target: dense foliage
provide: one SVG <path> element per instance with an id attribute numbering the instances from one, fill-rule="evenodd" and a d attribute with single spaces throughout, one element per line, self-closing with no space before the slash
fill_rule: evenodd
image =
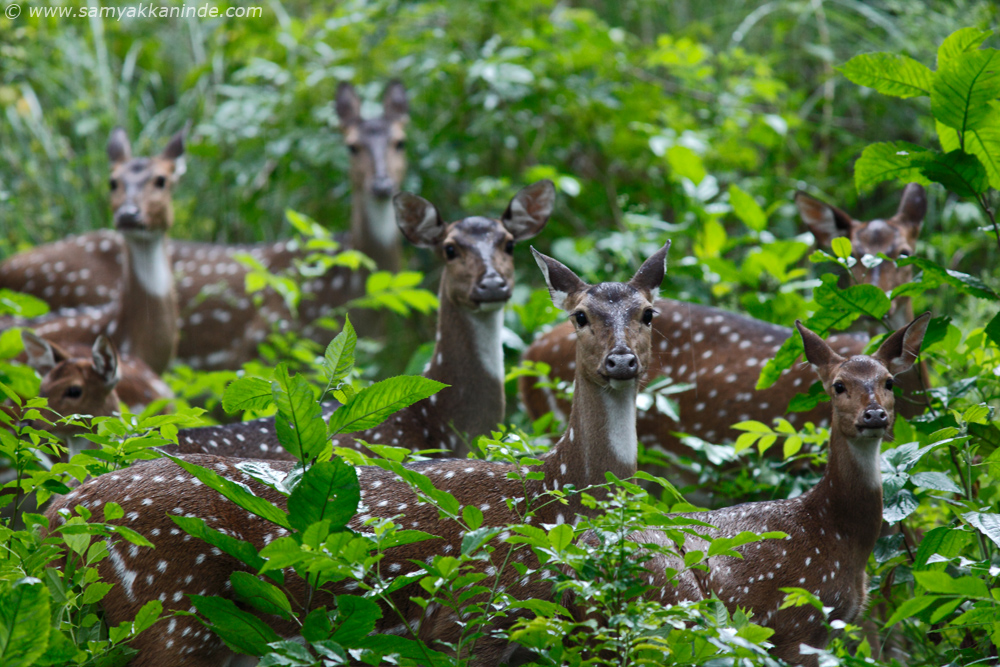
<path id="1" fill-rule="evenodd" d="M 178 186 L 175 237 L 233 242 L 311 236 L 348 227 L 347 159 L 330 101 L 339 80 L 352 80 L 373 104 L 388 77 L 403 79 L 410 94 L 407 188 L 436 203 L 446 217 L 500 210 L 520 184 L 551 177 L 562 193 L 554 218 L 537 244 L 590 280 L 622 278 L 668 236 L 674 241 L 665 295 L 719 305 L 787 326 L 798 317 L 819 333 L 845 328 L 864 317 L 884 333 L 891 298 L 903 295 L 935 315 L 923 346 L 931 384 L 922 416 L 896 422 L 895 439 L 882 445 L 885 519 L 903 530 L 881 539 L 869 565 L 877 637 L 849 627 L 823 652 L 829 664 L 853 664 L 874 653 L 887 663 L 900 650 L 912 665 L 994 662 L 1000 642 L 996 579 L 1000 569 L 1000 322 L 995 264 L 1000 238 L 995 213 L 1000 185 L 1000 69 L 995 6 L 987 2 L 688 2 L 358 1 L 321 9 L 304 3 L 268 4 L 261 19 L 130 21 L 0 18 L 0 256 L 108 224 L 105 141 L 114 125 L 126 126 L 142 153 L 190 121 L 188 172 Z M 519 605 L 535 615 L 511 631 L 519 643 L 538 650 L 537 664 L 707 664 L 730 656 L 765 665 L 768 630 L 714 600 L 668 608 L 641 600 L 641 565 L 621 537 L 644 525 L 668 526 L 679 543 L 685 532 L 664 514 L 683 505 L 667 481 L 646 480 L 656 492 L 609 478 L 610 498 L 590 488 L 586 502 L 608 509 L 595 520 L 543 530 L 530 524 L 530 505 L 506 540 L 536 554 L 563 597 L 515 602 L 474 567 L 500 531 L 482 527 L 482 516 L 400 465 L 408 453 L 376 444 L 377 459 L 329 446 L 328 436 L 347 431 L 351 416 L 373 423 L 438 389 L 414 376 L 388 386 L 368 382 L 402 370 L 416 374 L 428 357 L 433 299 L 415 288 L 423 275 L 407 272 L 374 302 L 417 326 L 389 327 L 387 340 L 358 340 L 348 324 L 324 352 L 302 341 L 272 337 L 265 359 L 239 373 L 208 374 L 176 367 L 167 378 L 181 397 L 249 417 L 276 412 L 290 422 L 316 425 L 281 438 L 301 464 L 295 480 L 261 479 L 289 498 L 287 511 L 260 501 L 217 475 L 185 464 L 203 483 L 290 532 L 260 552 L 191 518 L 175 517 L 179 526 L 268 576 L 234 576 L 233 586 L 250 606 L 298 621 L 307 646 L 282 640 L 252 615 L 217 597 L 191 600 L 204 622 L 231 646 L 273 665 L 345 664 L 349 651 L 372 664 L 461 664 L 417 641 L 368 634 L 399 580 L 378 567 L 385 548 L 430 538 L 391 521 L 373 521 L 364 535 L 345 529 L 358 504 L 355 464 L 374 464 L 397 473 L 467 533 L 460 554 L 435 557 L 421 577 L 423 603 L 458 608 L 475 593 L 458 647 L 470 652 L 495 618 Z M 164 622 L 159 603 L 150 603 L 134 622 L 107 628 L 97 604 L 109 589 L 94 566 L 107 555 L 105 536 L 149 548 L 145 537 L 114 522 L 122 510 L 110 503 L 43 540 L 38 514 L 0 525 L 0 661 L 5 665 L 120 664 L 130 656 L 127 640 Z M 177 440 L 177 429 L 202 423 L 201 410 L 182 401 L 96 422 L 95 449 L 48 469 L 39 454 L 58 457 L 62 447 L 42 430 L 12 423 L 0 431 L 0 451 L 17 472 L 1 499 L 7 506 L 68 491 L 67 483 L 158 456 L 153 447 Z M 864 219 L 891 215 L 903 182 L 927 184 L 930 204 L 918 248 L 897 264 L 913 266 L 915 278 L 888 295 L 869 285 L 837 283 L 860 260 L 871 270 L 886 257 L 853 258 L 849 242 L 814 251 L 790 203 L 794 189 L 807 191 Z M 705 461 L 741 459 L 744 466 L 711 472 L 717 505 L 798 493 L 816 477 L 793 463 L 800 458 L 823 462 L 826 429 L 746 422 L 737 443 L 699 443 Z M 508 369 L 528 342 L 558 318 L 528 257 L 518 249 L 519 285 L 506 316 Z M 511 370 L 508 425 L 477 444 L 483 456 L 531 465 L 561 427 L 552 417 L 532 423 L 518 407 Z M 361 586 L 331 609 L 295 609 L 282 589 L 281 567 L 315 573 L 311 586 L 349 577 Z M 0 391 L 30 411 L 43 405 L 32 370 L 0 361 Z M 575 594 L 587 598 L 607 623 L 573 624 L 560 603 Z M 761 371 L 760 387 L 768 384 L 802 352 L 794 336 Z M 39 313 L 45 306 L 12 294 L 0 294 L 0 312 Z M 323 424 L 315 400 L 329 394 L 346 404 L 334 422 Z M 0 332 L 0 360 L 20 352 L 19 331 Z M 593 549 L 573 539 L 593 527 L 616 548 Z M 687 568 L 735 544 L 720 543 L 690 556 Z M 806 591 L 795 591 L 788 604 L 819 604 Z M 821 399 L 814 388 L 793 406 L 803 410 Z M 785 450 L 781 462 L 758 455 L 777 443 Z M 584 633 L 614 655 L 584 650 Z M 429 269 L 427 257 L 412 252 L 411 265 Z M 294 300 L 295 280 L 280 285 Z M 64 578 L 51 568 L 64 557 Z"/>

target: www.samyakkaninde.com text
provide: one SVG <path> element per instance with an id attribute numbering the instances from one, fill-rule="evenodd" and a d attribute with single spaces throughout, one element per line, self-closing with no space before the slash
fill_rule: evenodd
<path id="1" fill-rule="evenodd" d="M 137 5 L 113 7 L 114 6 L 94 7 L 29 7 L 30 17 L 47 18 L 105 18 L 117 20 L 139 18 L 258 18 L 263 17 L 263 8 L 259 6 L 241 7 L 230 7 L 223 9 L 209 5 L 194 6 L 190 5 L 174 6 L 163 6 L 150 3 L 141 3 Z"/>

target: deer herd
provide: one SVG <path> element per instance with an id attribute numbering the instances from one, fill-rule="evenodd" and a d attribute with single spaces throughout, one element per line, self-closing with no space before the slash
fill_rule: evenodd
<path id="1" fill-rule="evenodd" d="M 406 172 L 405 135 L 409 114 L 405 89 L 394 81 L 385 88 L 382 117 L 362 119 L 360 98 L 349 84 L 339 86 L 334 104 L 350 154 L 351 232 L 337 239 L 341 247 L 359 250 L 388 272 L 403 267 L 401 238 L 433 252 L 442 268 L 435 345 L 424 374 L 449 386 L 403 410 L 373 429 L 336 437 L 334 446 L 360 447 L 357 440 L 418 450 L 439 449 L 444 455 L 408 465 L 464 504 L 478 507 L 487 526 L 504 526 L 521 520 L 508 501 L 604 484 L 607 472 L 626 480 L 638 471 L 639 444 L 675 455 L 688 455 L 678 431 L 718 443 L 735 437 L 731 423 L 784 417 L 790 400 L 819 379 L 831 402 L 787 417 L 791 423 L 830 425 L 829 458 L 823 478 L 798 498 L 746 504 L 687 516 L 704 523 L 671 558 L 658 551 L 644 565 L 650 576 L 645 598 L 665 605 L 717 596 L 730 610 L 749 609 L 754 621 L 774 629 L 772 655 L 792 663 L 817 664 L 801 646 L 824 647 L 830 621 L 854 622 L 866 606 L 866 565 L 882 526 L 881 439 L 891 432 L 895 413 L 913 414 L 925 378 L 917 358 L 930 315 L 915 316 L 908 298 L 897 298 L 888 317 L 895 331 L 869 356 L 866 334 L 817 335 L 796 321 L 797 331 L 718 309 L 659 297 L 670 241 L 649 257 L 629 281 L 588 285 L 563 263 L 531 249 L 555 307 L 567 320 L 533 341 L 523 358 L 550 366 L 550 380 L 573 380 L 571 401 L 526 375 L 519 379 L 520 398 L 533 419 L 552 411 L 565 418 L 565 432 L 541 459 L 542 479 L 513 479 L 517 466 L 469 457 L 469 444 L 505 420 L 504 307 L 513 294 L 515 247 L 542 232 L 557 202 L 554 184 L 543 180 L 521 189 L 497 217 L 471 215 L 446 224 L 434 204 L 400 189 Z M 160 377 L 173 360 L 200 369 L 235 369 L 256 355 L 257 346 L 272 330 L 295 330 L 324 343 L 326 330 L 313 323 L 365 292 L 365 271 L 336 266 L 304 282 L 304 304 L 294 315 L 276 293 L 247 294 L 244 252 L 274 273 L 292 271 L 308 252 L 294 241 L 263 245 L 231 246 L 172 240 L 172 191 L 184 173 L 185 133 L 177 133 L 154 158 L 135 157 L 125 131 L 116 128 L 108 141 L 112 230 L 96 231 L 17 254 L 0 264 L 0 287 L 35 295 L 49 303 L 52 313 L 34 320 L 0 317 L 0 328 L 23 327 L 24 360 L 42 376 L 41 393 L 71 456 L 88 444 L 77 430 L 59 426 L 58 415 L 115 415 L 121 402 L 133 410 L 172 394 Z M 110 543 L 100 573 L 114 587 L 101 603 L 111 626 L 132 619 L 145 602 L 159 598 L 167 611 L 187 610 L 189 593 L 234 598 L 229 576 L 243 565 L 177 530 L 169 515 L 197 516 L 261 549 L 280 531 L 276 525 L 238 509 L 166 457 L 91 479 L 50 504 L 46 514 L 52 532 L 79 507 L 120 504 L 124 523 L 155 544 L 155 550 Z M 251 492 L 281 506 L 285 498 L 240 468 L 245 459 L 267 459 L 270 469 L 286 475 L 298 462 L 279 445 L 273 419 L 181 430 L 169 452 L 246 485 Z M 463 533 L 394 474 L 375 466 L 356 467 L 366 514 L 352 519 L 354 531 L 372 516 L 389 518 L 443 538 L 396 547 L 385 554 L 390 572 L 411 575 L 428 557 L 461 549 Z M 893 218 L 863 222 L 800 191 L 794 198 L 801 217 L 820 245 L 848 236 L 855 257 L 883 252 L 890 260 L 913 253 L 927 205 L 922 186 L 908 185 Z M 238 656 L 190 616 L 180 615 L 135 637 L 135 666 L 238 664 Z M 437 648 L 456 641 L 459 625 L 447 609 L 416 606 L 414 583 L 393 593 L 409 624 L 384 614 L 375 632 L 413 635 Z M 706 571 L 684 568 L 684 551 L 707 550 L 706 540 L 744 532 L 783 532 L 787 536 L 739 546 L 744 558 L 713 556 Z M 552 581 L 502 568 L 510 547 L 502 543 L 479 568 L 501 573 L 503 588 L 516 597 L 553 599 Z M 653 409 L 637 413 L 636 399 L 644 383 L 661 376 L 693 387 L 678 394 L 679 422 Z M 801 337 L 807 363 L 785 371 L 770 389 L 754 390 L 761 367 L 793 335 Z M 594 512 L 572 492 L 565 503 L 543 503 L 530 520 L 539 525 L 573 524 Z M 516 649 L 493 632 L 508 629 L 512 616 L 479 643 L 471 665 L 504 665 Z M 888 261 L 868 271 L 859 260 L 855 278 L 888 292 L 911 276 Z M 785 587 L 805 588 L 822 600 L 827 616 L 810 607 L 782 608 Z M 668 534 L 651 529 L 627 536 L 636 544 L 674 546 Z M 309 604 L 330 607 L 351 585 L 343 582 L 324 588 Z M 280 635 L 293 638 L 299 630 L 276 616 L 258 615 Z M 303 605 L 308 597 L 304 580 L 291 575 L 286 588 Z M 685 485 L 694 480 L 674 468 L 649 471 Z M 568 605 L 578 621 L 594 613 L 584 602 Z M 580 542 L 600 546 L 601 537 L 588 531 Z M 324 404 L 324 419 L 339 406 Z M 540 567 L 529 555 L 529 572 Z"/>

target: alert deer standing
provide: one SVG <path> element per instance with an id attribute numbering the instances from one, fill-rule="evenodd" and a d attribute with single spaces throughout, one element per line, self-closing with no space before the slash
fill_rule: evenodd
<path id="1" fill-rule="evenodd" d="M 462 505 L 475 505 L 483 512 L 486 526 L 502 526 L 523 520 L 519 513 L 550 489 L 581 488 L 604 483 L 607 471 L 629 478 L 636 470 L 635 403 L 638 381 L 649 364 L 653 299 L 664 276 L 668 244 L 647 260 L 630 282 L 587 285 L 558 261 L 535 253 L 555 304 L 569 312 L 578 332 L 576 390 L 567 431 L 542 459 L 543 480 L 506 478 L 521 466 L 470 459 L 449 459 L 409 464 L 411 469 L 427 476 L 437 488 L 451 492 Z M 157 549 L 126 549 L 109 543 L 109 557 L 98 564 L 103 578 L 116 584 L 102 602 L 110 624 L 132 618 L 147 600 L 161 599 L 166 610 L 188 609 L 187 593 L 230 596 L 229 575 L 245 568 L 230 557 L 192 541 L 177 530 L 168 513 L 194 515 L 260 548 L 285 532 L 268 522 L 248 515 L 194 479 L 171 461 L 162 459 L 96 478 L 54 504 L 47 513 L 53 531 L 75 504 L 93 507 L 117 501 L 125 512 L 126 523 L 152 541 Z M 418 570 L 414 562 L 461 550 L 463 534 L 456 522 L 439 519 L 437 508 L 420 502 L 410 487 L 392 473 L 377 467 L 358 467 L 363 506 L 349 527 L 364 532 L 364 522 L 373 517 L 395 517 L 404 526 L 438 534 L 444 539 L 400 546 L 388 550 L 380 567 L 392 575 L 405 576 Z M 187 617 L 176 617 L 166 626 L 139 635 L 132 644 L 140 652 L 132 664 L 144 667 L 184 664 L 195 667 L 221 664 L 231 654 L 222 642 Z M 530 568 L 523 577 L 505 563 L 512 547 L 501 538 L 482 569 L 515 597 L 549 597 L 552 583 L 539 574 L 533 552 L 522 548 L 509 555 Z M 393 599 L 419 638 L 436 647 L 438 641 L 455 642 L 461 623 L 447 610 L 432 604 L 426 610 L 410 600 L 417 591 L 413 584 L 395 593 Z M 255 494 L 283 505 L 284 499 L 243 472 L 249 461 L 209 456 L 192 456 L 187 459 L 248 485 Z M 529 522 L 544 526 L 573 521 L 574 512 L 587 512 L 573 493 L 569 507 L 549 502 L 539 504 Z M 516 649 L 490 634 L 479 641 L 473 666 L 499 665 Z M 330 607 L 333 596 L 356 588 L 355 582 L 331 584 L 313 603 Z M 375 630 L 380 633 L 407 634 L 407 624 L 397 625 L 395 614 L 384 613 Z M 264 618 L 280 635 L 298 635 L 299 627 L 274 617 Z M 290 575 L 285 581 L 300 605 L 307 598 L 303 581 Z M 275 460 L 268 465 L 281 474 L 291 471 L 295 463 Z M 513 613 L 501 622 L 505 626 L 513 622 Z M 510 498 L 517 511 L 508 508 Z"/>
<path id="2" fill-rule="evenodd" d="M 168 233 L 173 224 L 171 197 L 172 186 L 183 172 L 183 132 L 173 136 L 162 153 L 152 158 L 133 157 L 125 131 L 119 128 L 112 132 L 107 149 L 112 166 L 111 197 L 114 225 L 125 241 L 124 269 L 118 272 L 121 282 L 117 298 L 101 307 L 61 310 L 33 320 L 14 318 L 5 319 L 2 325 L 31 327 L 39 337 L 62 346 L 90 346 L 100 333 L 107 335 L 122 353 L 146 363 L 156 374 L 165 371 L 176 350 L 177 340 L 177 300 L 166 246 Z M 38 267 L 29 266 L 24 271 L 30 282 L 52 272 L 62 274 L 69 283 L 88 284 L 92 272 L 85 268 L 75 272 L 61 259 L 50 264 L 44 262 Z M 80 248 L 75 248 L 75 255 L 84 255 Z"/>
<path id="3" fill-rule="evenodd" d="M 716 443 L 740 435 L 728 425 L 751 419 L 769 424 L 774 418 L 784 416 L 789 402 L 798 393 L 807 391 L 813 380 L 807 368 L 791 368 L 783 371 L 776 383 L 766 390 L 755 390 L 761 368 L 792 334 L 794 330 L 719 309 L 668 299 L 657 299 L 650 381 L 663 375 L 679 383 L 691 383 L 695 387 L 671 397 L 678 401 L 680 423 L 652 408 L 639 414 L 639 440 L 648 447 L 687 457 L 692 453 L 673 433 L 678 430 Z M 892 258 L 912 254 L 926 209 L 926 196 L 921 185 L 907 185 L 897 212 L 891 219 L 857 222 L 841 210 L 799 192 L 795 197 L 799 211 L 819 243 L 827 246 L 835 236 L 849 236 L 855 257 L 882 252 Z M 569 324 L 561 324 L 534 342 L 523 355 L 526 360 L 545 362 L 551 366 L 550 378 L 572 377 L 574 334 Z M 521 377 L 518 391 L 532 419 L 551 411 L 565 415 L 567 402 L 556 398 L 551 390 L 537 386 L 533 377 Z M 873 283 L 887 292 L 911 278 L 911 267 L 897 268 L 888 261 L 868 271 L 859 260 L 853 270 L 856 281 Z M 905 397 L 899 412 L 909 417 L 920 412 L 912 393 L 922 388 L 917 372 L 908 373 L 899 379 Z M 829 344 L 842 355 L 860 354 L 868 341 L 861 335 L 840 334 L 829 337 Z M 909 297 L 895 299 L 890 317 L 896 328 L 914 318 Z M 808 412 L 787 414 L 788 421 L 797 426 L 809 421 L 825 425 L 825 410 L 822 405 Z M 684 483 L 695 483 L 697 479 L 681 472 Z M 671 477 L 677 480 L 677 470 L 670 470 Z"/>
<path id="4" fill-rule="evenodd" d="M 302 327 L 364 292 L 365 273 L 336 267 L 304 284 L 299 321 L 294 323 L 282 300 L 268 290 L 259 309 L 245 290 L 246 266 L 233 258 L 238 253 L 247 253 L 273 272 L 287 271 L 311 253 L 293 241 L 251 245 L 224 245 L 174 240 L 168 247 L 177 282 L 181 335 L 177 355 L 179 362 L 203 369 L 235 368 L 256 355 L 257 346 L 274 326 Z M 392 194 L 398 190 L 406 173 L 405 128 L 408 121 L 408 105 L 405 88 L 395 80 L 386 87 L 381 118 L 361 119 L 361 102 L 351 85 L 343 82 L 337 90 L 336 107 L 350 155 L 350 177 L 352 185 L 351 235 L 339 240 L 373 258 L 381 270 L 398 271 L 400 264 L 400 244 L 393 217 Z M 98 306 L 116 298 L 121 280 L 124 246 L 121 237 L 106 229 L 35 248 L 0 263 L 0 286 L 45 298 L 51 308 Z M 173 216 L 169 197 L 162 203 L 164 215 Z M 316 336 L 327 338 L 325 333 L 315 332 Z"/>
<path id="5" fill-rule="evenodd" d="M 796 322 L 804 343 L 806 359 L 817 372 L 832 403 L 829 457 L 825 474 L 813 489 L 791 500 L 749 503 L 709 512 L 679 515 L 712 525 L 692 529 L 713 538 L 737 536 L 742 531 L 787 533 L 784 539 L 769 539 L 735 548 L 743 557 L 715 556 L 708 559 L 709 573 L 685 568 L 683 559 L 656 554 L 645 565 L 654 588 L 646 594 L 649 599 L 669 604 L 717 596 L 732 613 L 738 608 L 752 611 L 754 622 L 774 629 L 772 655 L 790 662 L 815 666 L 817 657 L 800 653 L 800 644 L 823 648 L 829 637 L 823 614 L 810 605 L 780 609 L 785 597 L 782 588 L 802 588 L 817 596 L 829 610 L 829 619 L 853 623 L 865 609 L 868 591 L 866 565 L 882 529 L 882 479 L 880 471 L 880 445 L 884 436 L 891 432 L 894 416 L 893 377 L 913 367 L 929 321 L 926 313 L 889 336 L 873 355 L 840 356 L 826 341 Z M 647 530 L 627 537 L 633 542 L 674 547 L 669 537 L 659 530 Z M 708 541 L 688 535 L 680 552 L 708 551 Z M 682 573 L 676 584 L 665 577 L 665 567 Z M 594 544 L 597 538 L 590 532 L 583 539 Z M 575 613 L 582 618 L 587 610 L 581 605 Z"/>

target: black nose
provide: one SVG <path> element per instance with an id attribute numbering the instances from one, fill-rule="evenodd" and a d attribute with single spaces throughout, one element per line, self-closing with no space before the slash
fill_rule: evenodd
<path id="1" fill-rule="evenodd" d="M 498 301 L 504 301 L 510 298 L 510 287 L 506 280 L 500 275 L 494 272 L 490 272 L 480 279 L 473 291 L 473 298 L 477 301 L 483 302 Z"/>
<path id="2" fill-rule="evenodd" d="M 393 195 L 395 185 L 392 179 L 388 177 L 377 177 L 372 184 L 371 189 L 373 195 L 380 198 L 387 198 Z"/>
<path id="3" fill-rule="evenodd" d="M 118 208 L 114 217 L 115 223 L 117 227 L 135 227 L 139 225 L 140 219 L 140 211 L 138 207 L 132 204 L 125 204 Z"/>
<path id="4" fill-rule="evenodd" d="M 630 352 L 614 352 L 605 357 L 605 373 L 610 379 L 621 380 L 627 380 L 635 378 L 638 373 L 638 363 L 636 355 Z"/>
<path id="5" fill-rule="evenodd" d="M 862 419 L 863 426 L 869 428 L 886 428 L 888 425 L 888 416 L 886 411 L 882 408 L 878 406 L 871 406 L 865 410 Z"/>

